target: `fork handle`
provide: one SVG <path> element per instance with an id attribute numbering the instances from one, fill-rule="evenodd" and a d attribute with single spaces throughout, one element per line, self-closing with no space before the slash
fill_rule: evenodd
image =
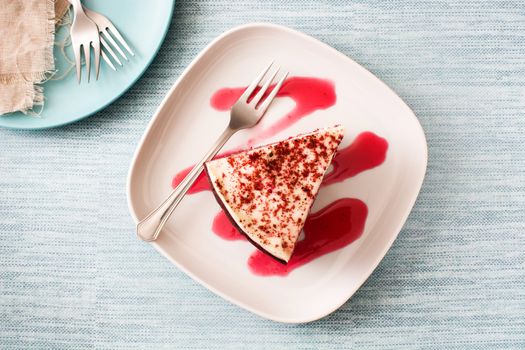
<path id="1" fill-rule="evenodd" d="M 75 13 L 78 12 L 84 12 L 82 6 L 81 1 L 79 0 L 68 0 L 69 2 L 73 7 Z"/>
<path id="2" fill-rule="evenodd" d="M 228 126 L 212 147 L 206 154 L 201 161 L 197 163 L 180 184 L 176 187 L 165 201 L 145 218 L 137 224 L 137 236 L 144 241 L 152 241 L 156 240 L 166 222 L 187 192 L 201 173 L 204 163 L 212 159 L 233 134 L 237 131 Z"/>

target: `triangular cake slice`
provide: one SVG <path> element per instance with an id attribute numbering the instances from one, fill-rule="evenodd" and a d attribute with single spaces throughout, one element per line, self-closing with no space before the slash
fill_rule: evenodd
<path id="1" fill-rule="evenodd" d="M 343 137 L 343 127 L 335 126 L 295 137 L 279 142 L 245 151 L 223 158 L 210 161 L 205 164 L 205 169 L 217 200 L 237 229 L 249 238 L 258 248 L 282 262 L 288 263 L 308 214 L 317 194 L 324 176 Z"/>

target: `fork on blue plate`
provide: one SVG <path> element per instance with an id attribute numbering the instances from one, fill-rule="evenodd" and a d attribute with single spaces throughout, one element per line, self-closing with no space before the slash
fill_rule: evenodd
<path id="1" fill-rule="evenodd" d="M 100 56 L 112 70 L 116 69 L 109 56 L 121 67 L 122 63 L 114 51 L 115 49 L 125 60 L 129 60 L 120 46 L 124 47 L 127 52 L 134 57 L 134 53 L 117 29 L 109 19 L 101 14 L 91 10 L 82 5 L 80 0 L 67 0 L 73 5 L 73 21 L 70 32 L 73 50 L 74 52 L 77 77 L 78 82 L 81 83 L 81 58 L 83 53 L 86 64 L 87 81 L 89 82 L 90 78 L 91 64 L 91 48 L 93 48 L 95 63 L 96 78 L 98 81 L 100 61 Z"/>

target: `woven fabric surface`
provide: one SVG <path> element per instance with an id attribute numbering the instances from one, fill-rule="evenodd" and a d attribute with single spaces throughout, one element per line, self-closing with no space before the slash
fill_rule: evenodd
<path id="1" fill-rule="evenodd" d="M 521 1 L 450 0 L 446 1 L 301 0 L 275 1 L 178 0 L 170 30 L 156 59 L 137 84 L 116 102 L 94 116 L 66 127 L 38 132 L 0 130 L 0 349 L 407 349 L 525 349 L 525 3 Z M 136 146 L 152 114 L 180 73 L 207 43 L 228 28 L 253 21 L 265 21 L 286 25 L 318 38 L 353 58 L 391 86 L 414 110 L 425 130 L 429 148 L 428 171 L 420 196 L 404 228 L 381 264 L 353 298 L 329 317 L 306 325 L 285 325 L 264 320 L 221 299 L 186 276 L 153 249 L 137 240 L 127 207 L 125 188 L 127 171 Z"/>

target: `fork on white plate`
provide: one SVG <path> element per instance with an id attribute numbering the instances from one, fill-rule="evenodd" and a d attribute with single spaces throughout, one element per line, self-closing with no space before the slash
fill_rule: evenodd
<path id="1" fill-rule="evenodd" d="M 230 122 L 216 142 L 200 162 L 199 161 L 182 181 L 172 192 L 167 199 L 137 224 L 137 234 L 139 238 L 145 241 L 152 241 L 156 240 L 166 222 L 192 185 L 203 170 L 204 163 L 212 159 L 229 139 L 239 130 L 254 127 L 264 115 L 280 89 L 288 74 L 286 72 L 266 96 L 264 96 L 269 89 L 272 82 L 279 70 L 279 67 L 268 77 L 260 89 L 255 93 L 256 89 L 272 65 L 271 62 L 257 77 L 248 87 L 233 106 L 230 112 Z"/>

